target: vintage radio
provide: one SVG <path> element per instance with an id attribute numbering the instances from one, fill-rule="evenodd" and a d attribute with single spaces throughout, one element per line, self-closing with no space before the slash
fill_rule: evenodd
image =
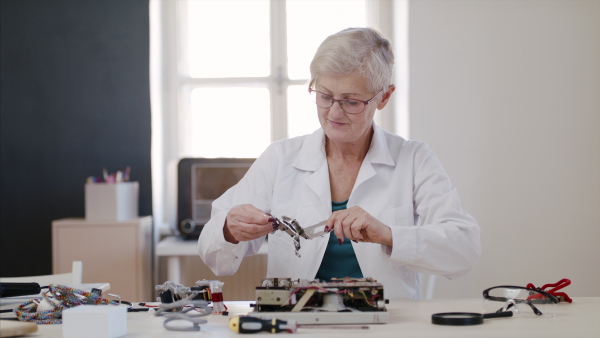
<path id="1" fill-rule="evenodd" d="M 178 167 L 178 224 L 177 229 L 182 237 L 186 239 L 197 239 L 204 225 L 210 219 L 212 202 L 237 183 L 245 174 L 255 160 L 254 158 L 185 158 L 180 160 Z"/>

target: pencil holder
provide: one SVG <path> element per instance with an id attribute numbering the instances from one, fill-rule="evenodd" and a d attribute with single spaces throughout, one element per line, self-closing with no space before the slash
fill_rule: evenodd
<path id="1" fill-rule="evenodd" d="M 120 182 L 118 183 L 89 183 L 85 185 L 85 216 L 86 220 L 97 221 L 124 221 L 138 218 L 138 208 L 139 186 L 139 182 Z"/>

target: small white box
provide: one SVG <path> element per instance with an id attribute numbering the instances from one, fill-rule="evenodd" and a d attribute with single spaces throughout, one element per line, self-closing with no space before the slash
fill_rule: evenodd
<path id="1" fill-rule="evenodd" d="M 138 208 L 139 186 L 139 182 L 122 182 L 118 183 L 91 183 L 85 185 L 85 220 L 106 221 L 124 221 L 138 218 Z"/>
<path id="2" fill-rule="evenodd" d="M 107 305 L 81 305 L 71 308 L 65 309 L 62 314 L 63 328 L 63 338 L 113 338 L 122 337 L 127 334 L 127 308 L 123 306 Z"/>

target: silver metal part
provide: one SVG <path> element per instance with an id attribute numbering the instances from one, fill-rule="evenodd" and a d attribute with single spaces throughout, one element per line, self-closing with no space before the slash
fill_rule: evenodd
<path id="1" fill-rule="evenodd" d="M 284 231 L 289 234 L 292 238 L 295 250 L 296 257 L 301 257 L 299 251 L 301 247 L 300 242 L 300 237 L 302 237 L 309 240 L 327 233 L 323 230 L 319 231 L 315 233 L 315 230 L 320 227 L 325 225 L 326 221 L 321 222 L 303 229 L 297 221 L 286 216 L 279 218 L 272 216 L 276 219 L 274 220 L 275 225 L 273 229 L 273 233 L 278 230 Z"/>
<path id="2" fill-rule="evenodd" d="M 266 279 L 264 280 L 263 280 L 261 285 L 263 286 L 261 287 L 272 287 L 274 286 L 273 281 Z"/>
<path id="3" fill-rule="evenodd" d="M 323 230 L 319 231 L 315 233 L 315 230 L 320 227 L 325 226 L 325 225 L 327 221 L 326 220 L 316 224 L 303 228 L 305 233 L 307 237 L 304 238 L 311 239 L 327 234 L 328 233 Z"/>
<path id="4" fill-rule="evenodd" d="M 170 290 L 174 298 L 180 299 L 184 299 L 191 293 L 193 293 L 190 287 L 187 287 L 181 284 L 176 283 L 171 281 L 166 281 L 161 285 L 157 285 L 155 286 L 155 290 L 161 291 L 165 291 Z"/>
<path id="5" fill-rule="evenodd" d="M 283 287 L 290 288 L 292 285 L 292 281 L 289 279 L 282 279 L 284 280 L 279 280 L 278 286 Z"/>
<path id="6" fill-rule="evenodd" d="M 256 289 L 256 300 L 257 304 L 264 305 L 283 305 L 287 303 L 290 298 L 291 294 L 289 289 Z"/>

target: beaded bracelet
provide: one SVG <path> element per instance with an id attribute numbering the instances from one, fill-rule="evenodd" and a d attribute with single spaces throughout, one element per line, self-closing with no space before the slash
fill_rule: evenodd
<path id="1" fill-rule="evenodd" d="M 67 286 L 50 284 L 49 289 L 42 298 L 38 298 L 25 302 L 13 310 L 19 321 L 34 322 L 38 324 L 62 324 L 62 312 L 64 309 L 84 304 L 92 304 L 99 305 L 103 304 L 118 305 L 120 302 L 108 300 L 96 294 L 73 288 Z M 38 306 L 42 300 L 46 300 L 48 304 L 52 304 L 54 309 L 37 312 Z"/>

